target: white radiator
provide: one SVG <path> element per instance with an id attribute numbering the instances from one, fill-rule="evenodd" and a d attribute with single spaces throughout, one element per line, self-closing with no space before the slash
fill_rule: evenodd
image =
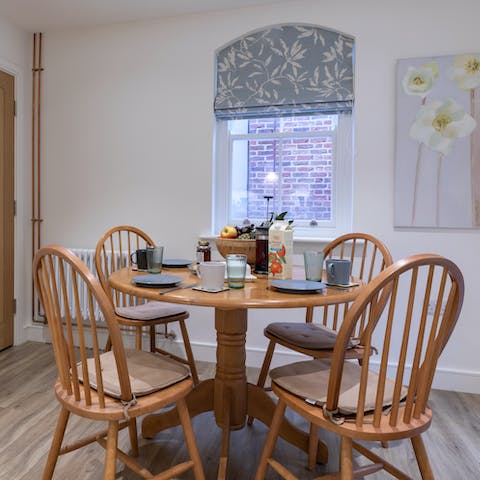
<path id="1" fill-rule="evenodd" d="M 97 275 L 95 265 L 95 249 L 73 249 L 72 247 L 71 251 L 80 258 L 93 273 L 96 277 Z M 79 286 L 79 290 L 80 306 L 83 318 L 86 319 L 88 316 L 88 304 L 87 289 L 85 284 L 81 283 Z M 73 286 L 71 283 L 71 275 L 67 275 L 67 293 L 70 303 L 73 295 Z M 102 316 L 99 308 L 95 301 L 95 317 L 98 321 Z M 56 274 L 58 280 L 59 278 L 59 273 L 57 269 Z M 62 304 L 62 317 L 64 314 L 64 309 Z"/>
<path id="2" fill-rule="evenodd" d="M 71 248 L 70 250 L 83 261 L 96 277 L 95 258 L 95 249 L 89 249 Z M 78 286 L 80 307 L 83 319 L 88 319 L 89 311 L 87 289 L 86 285 L 81 281 Z M 73 298 L 73 289 L 71 273 L 70 271 L 65 271 L 66 290 L 70 306 L 74 305 Z M 58 262 L 54 260 L 54 265 L 56 281 L 60 283 L 60 271 L 58 267 Z M 102 320 L 102 316 L 99 306 L 95 303 L 95 317 L 97 321 Z M 65 314 L 65 306 L 62 299 L 60 307 L 62 318 Z M 118 266 L 120 262 L 120 257 L 118 252 L 115 252 L 115 262 Z M 123 253 L 123 265 L 128 265 L 127 253 Z M 38 315 L 43 322 L 44 316 L 43 312 L 41 309 Z M 111 260 L 111 252 L 107 252 L 108 262 L 109 264 Z M 74 319 L 76 313 L 71 310 L 71 314 Z"/>

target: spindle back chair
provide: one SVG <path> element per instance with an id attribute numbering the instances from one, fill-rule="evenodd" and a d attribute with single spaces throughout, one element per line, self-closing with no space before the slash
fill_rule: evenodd
<path id="1" fill-rule="evenodd" d="M 352 277 L 359 280 L 363 283 L 367 284 L 379 273 L 394 262 L 388 249 L 383 242 L 371 235 L 363 233 L 350 233 L 341 236 L 329 243 L 323 251 L 326 259 L 331 258 L 345 258 L 350 259 L 352 267 L 351 272 Z M 325 333 L 319 329 L 317 333 L 306 325 L 300 325 L 288 322 L 279 324 L 273 323 L 267 326 L 264 331 L 265 336 L 269 339 L 269 343 L 259 376 L 257 385 L 264 388 L 275 347 L 277 343 L 287 348 L 315 358 L 322 358 L 329 357 L 332 353 L 333 345 L 328 348 L 304 345 L 297 343 L 298 334 L 309 336 L 314 332 L 321 344 Z M 314 318 L 314 307 L 306 307 L 306 324 L 317 323 L 328 328 L 332 333 L 337 331 L 348 311 L 350 303 L 345 303 L 317 308 L 318 315 Z M 363 347 L 349 348 L 347 354 L 348 358 L 362 358 L 364 353 Z M 365 324 L 363 318 L 352 333 L 353 338 L 360 338 Z M 290 336 L 288 328 L 295 324 L 296 337 Z M 385 291 L 380 303 L 384 304 L 388 297 L 389 292 Z M 280 325 L 282 332 L 282 336 L 277 336 L 277 329 Z M 252 420 L 248 419 L 250 425 Z"/>
<path id="2" fill-rule="evenodd" d="M 66 248 L 52 245 L 39 249 L 34 258 L 33 269 L 34 281 L 49 327 L 58 373 L 58 379 L 55 385 L 55 395 L 62 406 L 42 480 L 51 479 L 59 456 L 97 441 L 106 451 L 104 473 L 104 480 L 113 480 L 115 476 L 115 463 L 117 458 L 145 479 L 154 476 L 126 453 L 117 448 L 119 431 L 128 427 L 131 446 L 131 455 L 138 456 L 138 447 L 136 418 L 175 402 L 184 430 L 187 444 L 191 459 L 168 469 L 161 478 L 170 478 L 193 467 L 196 479 L 204 479 L 203 471 L 184 397 L 191 391 L 193 384 L 186 367 L 172 360 L 147 352 L 125 349 L 112 304 L 106 295 L 98 280 L 82 261 Z M 108 428 L 61 448 L 70 413 L 92 420 L 108 422 Z M 111 339 L 112 351 L 104 353 L 100 349 L 97 324 L 100 320 L 106 323 Z M 82 296 L 85 296 L 88 309 L 82 312 Z M 72 285 L 72 292 L 67 291 L 67 284 Z"/>
<path id="3" fill-rule="evenodd" d="M 317 426 L 334 432 L 341 436 L 340 463 L 340 478 L 347 479 L 372 473 L 382 469 L 399 479 L 409 478 L 404 473 L 363 446 L 356 440 L 385 441 L 410 438 L 423 479 L 433 479 L 433 474 L 420 434 L 430 427 L 432 412 L 427 403 L 439 357 L 452 333 L 459 316 L 464 296 L 464 283 L 462 274 L 453 262 L 438 255 L 422 254 L 403 259 L 388 267 L 369 283 L 352 305 L 338 333 L 335 347 L 330 359 L 311 360 L 272 370 L 273 390 L 278 396 L 279 400 L 256 477 L 257 480 L 264 479 L 269 465 L 279 472 L 285 470 L 272 456 L 279 426 L 286 406 L 291 408 Z M 361 340 L 366 352 L 360 365 L 347 361 L 346 347 L 359 322 L 366 318 Z M 372 461 L 372 465 L 355 470 L 352 461 L 352 447 Z M 389 289 L 389 297 L 382 316 L 378 320 L 378 309 L 384 290 Z M 374 342 L 378 350 L 378 360 L 372 355 Z M 311 405 L 303 399 L 311 397 L 318 405 Z M 282 477 L 294 480 L 293 475 Z M 396 345 L 395 338 L 401 339 Z M 292 384 L 292 371 L 295 379 Z"/>
<path id="4" fill-rule="evenodd" d="M 144 309 L 139 306 L 145 303 L 144 299 L 136 297 L 123 293 L 111 288 L 108 282 L 108 277 L 117 270 L 123 268 L 132 268 L 132 256 L 136 250 L 154 246 L 153 239 L 137 227 L 123 225 L 114 227 L 107 231 L 97 243 L 95 255 L 95 265 L 100 282 L 104 290 L 110 298 L 120 324 L 135 328 L 136 332 L 136 349 L 142 349 L 142 331 L 145 327 L 149 330 L 150 344 L 150 351 L 166 355 L 190 366 L 194 383 L 198 384 L 198 376 L 185 321 L 190 315 L 182 305 L 176 305 L 164 302 L 149 302 L 147 315 L 144 314 Z M 156 341 L 157 334 L 156 325 L 164 325 L 163 336 L 169 339 L 168 324 L 178 322 L 185 349 L 186 360 L 170 352 L 158 347 Z"/>

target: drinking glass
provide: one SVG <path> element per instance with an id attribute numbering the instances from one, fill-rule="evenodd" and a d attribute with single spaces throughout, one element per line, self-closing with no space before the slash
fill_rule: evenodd
<path id="1" fill-rule="evenodd" d="M 227 275 L 228 287 L 235 289 L 239 289 L 244 288 L 246 271 L 247 259 L 247 255 L 243 254 L 226 254 Z"/>
<path id="2" fill-rule="evenodd" d="M 324 258 L 324 253 L 315 251 L 305 251 L 304 254 L 304 261 L 306 280 L 315 281 L 322 281 L 322 274 Z"/>
<path id="3" fill-rule="evenodd" d="M 147 247 L 147 269 L 149 273 L 161 273 L 162 269 L 163 255 L 163 251 L 164 247 L 160 246 L 153 247 Z"/>

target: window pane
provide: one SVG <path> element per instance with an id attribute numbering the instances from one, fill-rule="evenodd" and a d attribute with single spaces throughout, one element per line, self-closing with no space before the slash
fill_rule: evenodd
<path id="1" fill-rule="evenodd" d="M 330 134 L 321 135 L 321 132 L 330 132 L 337 127 L 337 115 L 319 115 L 314 116 L 281 117 L 231 121 L 229 128 L 232 139 L 231 197 L 230 216 L 237 221 L 247 218 L 253 221 L 262 220 L 268 217 L 266 196 L 272 196 L 268 210 L 277 212 L 288 211 L 288 217 L 300 221 L 314 220 L 328 222 L 333 221 L 334 211 L 332 190 L 334 165 L 334 136 Z"/>
<path id="2" fill-rule="evenodd" d="M 280 159 L 278 155 L 279 141 L 269 139 L 265 140 L 233 140 L 232 148 L 231 191 L 232 191 L 230 208 L 231 216 L 237 222 L 246 218 L 253 220 L 262 220 L 267 218 L 266 200 L 264 196 L 271 196 L 278 200 L 279 196 L 279 185 L 277 172 Z M 276 206 L 273 199 L 270 203 L 270 210 L 275 210 Z"/>
<path id="3" fill-rule="evenodd" d="M 248 205 L 249 201 L 248 196 L 248 174 L 249 168 L 248 164 L 249 154 L 248 141 L 243 141 L 241 140 L 232 142 L 231 183 L 230 213 L 229 217 L 238 221 L 247 217 L 248 217 Z"/>
<path id="4" fill-rule="evenodd" d="M 249 142 L 248 181 L 248 218 L 259 219 L 265 219 L 269 217 L 266 206 L 267 202 L 265 197 L 268 196 L 274 197 L 269 201 L 269 210 L 274 211 L 279 207 L 277 205 L 279 192 L 278 171 L 280 144 L 279 140 L 260 140 Z"/>
<path id="5" fill-rule="evenodd" d="M 333 170 L 332 159 L 332 141 L 330 137 L 323 138 L 283 139 L 282 158 L 280 180 L 280 192 L 281 210 L 287 210 L 290 216 L 296 220 L 310 220 L 314 219 L 324 221 L 332 220 L 333 211 L 332 196 L 332 174 Z"/>
<path id="6" fill-rule="evenodd" d="M 318 132 L 335 130 L 337 125 L 337 115 L 312 115 L 308 116 L 277 117 L 252 119 L 248 120 L 248 133 L 254 134 L 277 133 L 306 132 Z M 238 120 L 231 123 L 238 124 L 242 122 L 246 122 L 246 120 L 240 121 Z M 231 127 L 231 133 L 237 133 L 238 131 L 233 132 Z"/>

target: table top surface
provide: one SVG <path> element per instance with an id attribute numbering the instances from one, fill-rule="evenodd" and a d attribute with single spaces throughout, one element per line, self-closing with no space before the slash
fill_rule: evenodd
<path id="1" fill-rule="evenodd" d="M 279 292 L 269 286 L 269 278 L 264 275 L 256 275 L 257 279 L 251 282 L 246 282 L 244 289 L 231 289 L 216 293 L 204 292 L 189 288 L 181 289 L 160 295 L 162 288 L 143 287 L 135 285 L 131 280 L 135 277 L 147 273 L 135 271 L 130 268 L 124 268 L 112 273 L 109 278 L 109 282 L 112 288 L 125 293 L 148 299 L 182 304 L 213 307 L 226 310 L 244 308 L 292 308 L 339 304 L 353 301 L 358 295 L 363 285 L 360 281 L 358 286 L 340 289 L 327 287 L 322 293 L 295 294 Z M 200 278 L 186 269 L 171 269 L 163 268 L 162 273 L 178 276 L 182 278 L 181 284 L 200 284 Z M 294 278 L 303 279 L 303 272 L 294 271 Z"/>

